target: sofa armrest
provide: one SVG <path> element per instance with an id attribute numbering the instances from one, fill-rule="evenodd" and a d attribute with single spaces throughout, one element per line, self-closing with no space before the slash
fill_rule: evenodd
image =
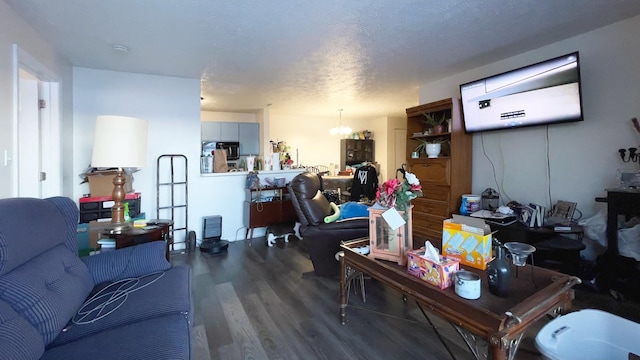
<path id="1" fill-rule="evenodd" d="M 81 258 L 88 268 L 95 284 L 115 281 L 126 278 L 137 277 L 154 272 L 166 270 L 171 267 L 165 256 L 166 246 L 163 241 L 153 241 L 146 243 L 111 251 L 105 252 L 90 256 L 86 256 Z"/>

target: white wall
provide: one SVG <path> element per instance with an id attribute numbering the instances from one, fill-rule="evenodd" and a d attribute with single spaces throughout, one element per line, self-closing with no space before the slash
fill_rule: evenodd
<path id="1" fill-rule="evenodd" d="M 146 213 L 148 219 L 156 217 L 157 160 L 160 155 L 169 154 L 181 154 L 187 156 L 188 166 L 188 196 L 189 227 L 200 232 L 202 215 L 213 215 L 206 212 L 207 198 L 216 190 L 204 188 L 199 169 L 200 155 L 200 84 L 198 79 L 189 79 L 117 72 L 74 67 L 74 135 L 74 159 L 73 168 L 76 175 L 73 195 L 76 199 L 89 192 L 88 184 L 79 185 L 80 179 L 77 174 L 82 173 L 90 165 L 95 124 L 95 120 L 98 115 L 116 115 L 137 117 L 149 120 L 147 166 L 134 174 L 133 188 L 142 194 L 141 210 Z M 168 182 L 169 162 L 163 162 L 160 170 L 161 182 Z M 161 206 L 170 204 L 170 199 L 165 198 L 161 192 Z M 186 173 L 183 169 L 176 164 L 176 176 Z M 173 205 L 184 204 L 184 199 L 178 196 Z M 177 194 L 184 194 L 184 189 L 178 188 Z"/>
<path id="2" fill-rule="evenodd" d="M 638 164 L 622 163 L 617 150 L 621 148 L 637 147 L 640 142 L 640 135 L 633 128 L 630 121 L 631 117 L 640 117 L 640 38 L 637 33 L 640 28 L 640 16 L 630 19 L 507 59 L 431 83 L 422 85 L 420 91 L 420 104 L 453 96 L 459 97 L 459 85 L 474 80 L 575 51 L 580 51 L 584 122 L 548 126 L 548 137 L 550 176 L 547 171 L 547 127 L 540 127 L 475 134 L 473 138 L 473 192 L 478 194 L 488 187 L 499 188 L 505 202 L 515 200 L 522 203 L 535 202 L 549 206 L 559 200 L 578 202 L 578 208 L 586 219 L 605 204 L 594 202 L 595 197 L 606 196 L 605 189 L 617 187 L 616 174 L 618 168 L 638 169 Z M 484 153 L 485 151 L 495 166 L 498 185 L 494 179 L 493 168 Z"/>
<path id="3" fill-rule="evenodd" d="M 72 115 L 72 73 L 71 66 L 62 58 L 58 56 L 53 48 L 4 2 L 0 0 L 0 130 L 0 173 L 0 198 L 13 196 L 15 186 L 14 179 L 16 175 L 13 161 L 4 166 L 4 152 L 7 152 L 8 157 L 15 159 L 16 155 L 14 149 L 16 145 L 12 139 L 16 130 L 14 123 L 14 117 L 16 97 L 14 90 L 14 78 L 13 43 L 17 45 L 59 78 L 61 93 L 61 105 L 62 141 L 63 181 L 67 183 L 63 187 L 63 195 L 71 196 L 72 189 L 69 181 L 73 175 L 71 170 L 72 148 L 65 144 L 70 144 L 73 134 L 71 130 Z"/>
<path id="4" fill-rule="evenodd" d="M 188 230 L 196 232 L 197 238 L 202 239 L 202 216 L 222 215 L 222 238 L 228 240 L 244 239 L 243 214 L 245 174 L 237 173 L 200 175 L 200 147 L 201 115 L 208 119 L 216 117 L 210 114 L 200 114 L 200 80 L 107 71 L 74 67 L 74 130 L 77 135 L 74 139 L 74 175 L 74 197 L 78 198 L 89 191 L 88 184 L 79 185 L 80 179 L 78 175 L 90 165 L 96 116 L 103 114 L 130 116 L 147 119 L 149 123 L 147 166 L 134 174 L 134 189 L 142 194 L 141 211 L 145 212 L 147 219 L 156 218 L 158 157 L 165 154 L 181 154 L 187 156 L 188 166 Z M 163 160 L 160 171 L 160 183 L 169 182 L 169 163 Z M 160 207 L 170 204 L 169 194 L 164 192 L 165 186 L 161 186 Z M 184 188 L 176 187 L 175 205 L 185 204 L 182 197 Z M 176 159 L 174 182 L 185 172 L 180 166 L 180 159 Z M 176 209 L 176 227 L 184 226 L 181 209 Z M 292 178 L 295 173 L 266 174 L 263 176 Z M 176 233 L 176 241 L 183 241 L 184 230 Z M 264 229 L 260 229 L 253 236 L 264 236 Z M 235 117 L 230 121 L 240 121 Z"/>
<path id="5" fill-rule="evenodd" d="M 299 163 L 306 166 L 340 164 L 340 142 L 341 136 L 333 136 L 329 134 L 330 129 L 338 125 L 338 114 L 333 118 L 323 118 L 319 117 L 303 118 L 292 116 L 271 114 L 269 132 L 272 141 L 280 141 L 284 140 L 291 149 L 290 156 L 296 162 L 296 148 L 298 151 Z M 343 115 L 342 124 L 358 131 L 366 129 L 372 131 L 375 142 L 375 157 L 378 162 L 386 163 L 386 118 L 368 119 L 350 119 Z"/>

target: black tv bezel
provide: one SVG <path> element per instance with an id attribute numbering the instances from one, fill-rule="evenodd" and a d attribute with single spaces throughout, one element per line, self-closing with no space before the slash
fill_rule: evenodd
<path id="1" fill-rule="evenodd" d="M 469 134 L 482 132 L 493 131 L 509 130 L 532 127 L 543 126 L 554 124 L 561 124 L 579 122 L 584 121 L 584 112 L 582 94 L 582 88 L 581 69 L 579 51 L 575 51 L 569 53 L 526 65 L 518 68 L 506 71 L 489 76 L 464 83 L 459 85 L 464 132 Z M 556 120 L 550 120 L 540 123 L 534 123 L 505 127 L 494 128 L 494 127 L 476 130 L 468 130 L 466 117 L 464 115 L 464 100 L 462 96 L 462 88 L 470 84 L 496 78 L 537 66 L 541 64 L 563 58 L 570 56 L 576 56 L 578 92 L 578 96 L 580 111 L 579 117 L 570 119 Z"/>

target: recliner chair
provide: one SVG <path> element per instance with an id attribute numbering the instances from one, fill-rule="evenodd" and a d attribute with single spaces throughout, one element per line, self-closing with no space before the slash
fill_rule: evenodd
<path id="1" fill-rule="evenodd" d="M 368 218 L 352 218 L 329 223 L 324 223 L 324 218 L 332 213 L 331 205 L 321 191 L 321 181 L 317 174 L 305 172 L 293 177 L 288 186 L 288 190 L 291 196 L 293 205 L 301 224 L 300 233 L 307 246 L 310 257 L 314 267 L 314 273 L 319 276 L 339 276 L 339 264 L 334 255 L 340 251 L 340 242 L 368 236 L 369 232 Z"/>

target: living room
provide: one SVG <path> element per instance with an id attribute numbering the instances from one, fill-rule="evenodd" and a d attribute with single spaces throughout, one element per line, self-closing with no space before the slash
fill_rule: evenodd
<path id="1" fill-rule="evenodd" d="M 639 15 L 550 44 L 538 44 L 537 48 L 453 75 L 419 84 L 418 96 L 413 103 L 397 106 L 400 114 L 407 107 L 460 95 L 459 85 L 474 80 L 576 51 L 580 51 L 584 122 L 473 134 L 472 193 L 478 194 L 488 187 L 500 189 L 503 203 L 513 200 L 549 205 L 559 200 L 576 201 L 583 218 L 589 218 L 606 206 L 594 200 L 606 194 L 605 189 L 618 187 L 618 169 L 637 170 L 637 164 L 621 160 L 617 149 L 638 146 L 640 136 L 633 128 L 631 118 L 638 117 L 640 109 L 635 98 L 640 91 L 640 39 L 636 36 L 640 25 Z M 189 222 L 200 238 L 202 216 L 217 214 L 240 213 L 234 204 L 243 200 L 230 196 L 223 186 L 213 188 L 210 179 L 200 176 L 199 166 L 201 122 L 208 114 L 201 109 L 201 83 L 200 79 L 125 72 L 73 66 L 24 19 L 2 0 L 0 7 L 0 125 L 5 131 L 0 132 L 4 163 L 0 170 L 0 198 L 14 197 L 18 192 L 15 158 L 15 74 L 17 58 L 24 64 L 33 64 L 35 71 L 40 64 L 52 71 L 51 81 L 59 84 L 60 104 L 59 133 L 54 135 L 60 140 L 59 169 L 49 171 L 58 178 L 53 194 L 78 199 L 89 191 L 78 176 L 90 163 L 96 116 L 107 113 L 127 114 L 149 120 L 149 141 L 147 166 L 135 174 L 134 188 L 143 194 L 141 211 L 152 216 L 156 213 L 156 158 L 163 154 L 186 154 L 189 159 Z M 338 123 L 338 109 L 331 109 L 334 115 L 302 116 L 274 112 L 266 105 L 257 112 L 244 114 L 264 126 L 268 139 L 283 140 L 300 154 L 300 162 L 307 165 L 337 163 L 339 156 L 339 138 L 329 136 L 329 129 Z M 364 117 L 350 115 L 350 109 L 345 107 L 342 121 L 352 128 L 373 131 L 376 142 L 376 156 L 382 164 L 384 178 L 389 178 L 400 164 L 393 163 L 391 153 L 394 148 L 393 131 L 403 129 L 404 118 L 399 114 Z M 235 240 L 244 238 L 237 233 L 242 227 L 242 219 L 227 215 L 224 221 L 223 238 Z M 234 264 L 223 263 L 219 269 L 231 268 L 241 273 Z M 297 263 L 292 270 L 308 269 Z M 201 264 L 197 271 L 211 271 Z M 295 279 L 288 271 L 286 279 Z M 330 280 L 317 280 L 324 285 Z"/>
<path id="2" fill-rule="evenodd" d="M 605 189 L 617 186 L 616 174 L 619 168 L 634 169 L 636 164 L 621 162 L 617 149 L 634 146 L 638 141 L 638 134 L 633 130 L 630 119 L 637 116 L 637 105 L 629 95 L 637 93 L 637 55 L 640 50 L 634 31 L 640 19 L 635 17 L 614 24 L 436 81 L 421 84 L 417 103 L 424 103 L 450 97 L 459 97 L 459 84 L 575 51 L 580 51 L 584 121 L 572 124 L 475 134 L 473 149 L 473 193 L 479 193 L 489 187 L 501 189 L 504 203 L 511 200 L 549 204 L 559 200 L 575 201 L 584 218 L 591 216 L 604 205 L 595 202 L 593 198 L 604 195 Z M 104 113 L 133 113 L 137 116 L 151 119 L 148 167 L 136 173 L 134 188 L 143 194 L 142 211 L 154 215 L 155 172 L 154 164 L 157 155 L 171 153 L 186 154 L 190 159 L 189 173 L 191 194 L 199 194 L 189 199 L 190 212 L 189 221 L 198 230 L 202 216 L 225 213 L 228 201 L 223 192 L 212 188 L 199 175 L 198 163 L 201 113 L 199 99 L 201 93 L 200 80 L 72 67 L 58 58 L 55 50 L 8 6 L 3 3 L 3 34 L 12 34 L 2 47 L 6 62 L 2 72 L 4 90 L 10 93 L 12 44 L 17 43 L 60 76 L 62 102 L 61 106 L 62 144 L 60 193 L 77 199 L 88 192 L 86 184 L 79 184 L 78 175 L 89 165 L 95 116 Z M 268 132 L 273 139 L 283 140 L 300 154 L 300 161 L 307 165 L 339 162 L 339 138 L 324 135 L 337 123 L 338 111 L 331 117 L 309 117 L 304 119 L 286 114 L 270 114 L 266 106 L 262 113 L 255 114 L 257 121 L 262 121 L 268 113 Z M 352 118 L 346 108 L 342 120 L 354 129 L 373 130 L 377 155 L 387 176 L 401 164 L 391 164 L 385 152 L 392 148 L 389 129 L 402 129 L 400 116 L 381 116 L 377 118 Z M 16 193 L 11 167 L 4 167 L 0 174 L 3 184 L 1 196 L 6 197 Z M 10 96 L 5 96 L 3 127 L 13 128 L 10 112 Z M 224 236 L 235 240 L 238 224 L 229 224 Z M 3 132 L 3 143 L 11 144 L 10 132 Z M 135 102 L 124 101 L 128 98 L 135 98 Z"/>

